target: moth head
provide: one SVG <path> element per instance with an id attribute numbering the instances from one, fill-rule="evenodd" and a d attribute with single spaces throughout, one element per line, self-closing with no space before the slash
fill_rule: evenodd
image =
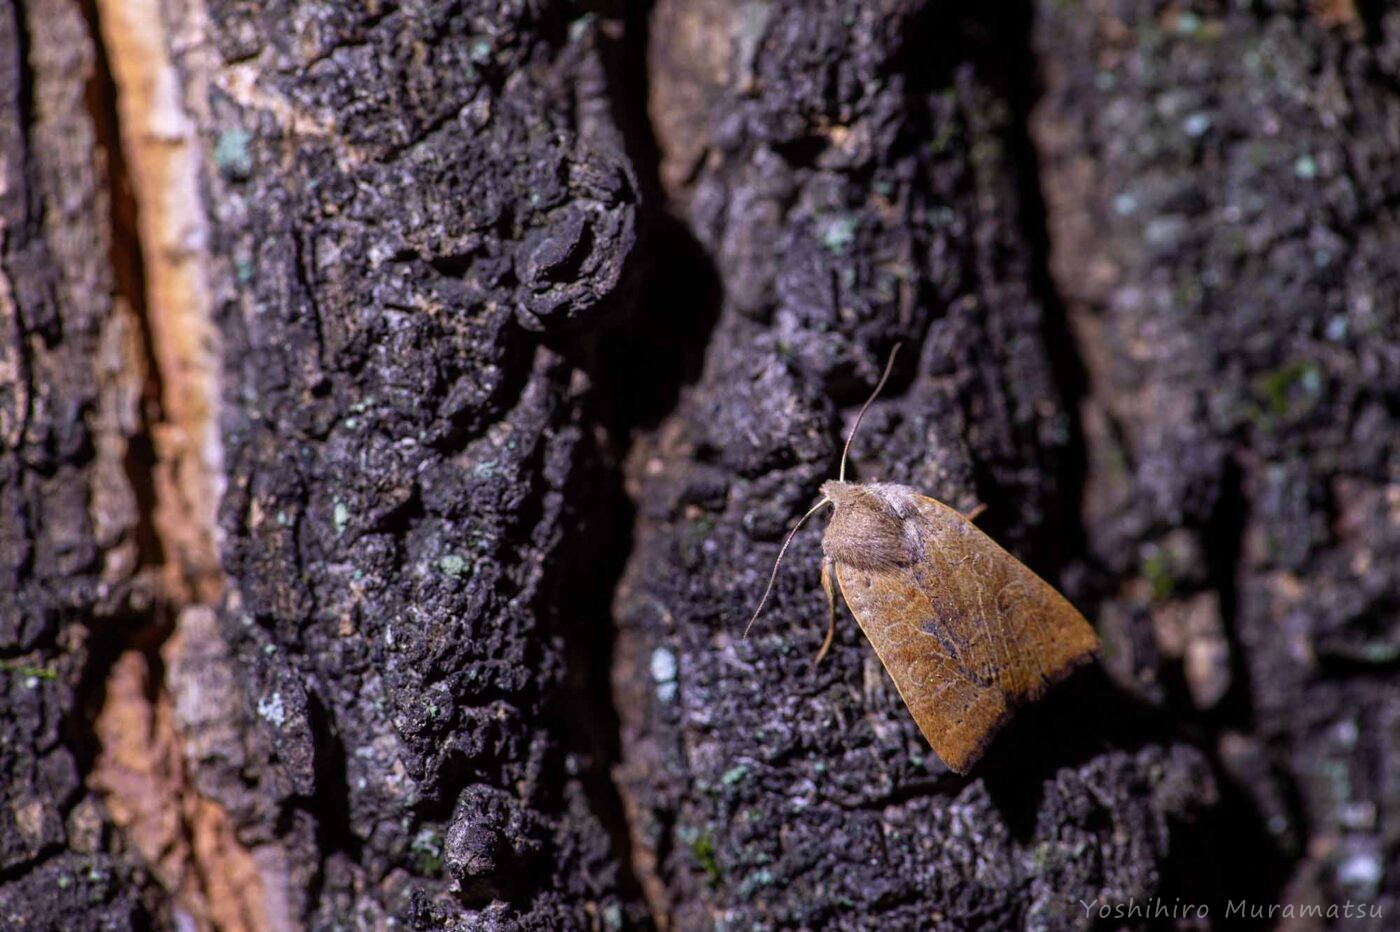
<path id="1" fill-rule="evenodd" d="M 853 496 L 857 495 L 857 484 L 840 480 L 827 480 L 820 488 L 820 494 L 822 499 L 828 500 L 838 508 L 850 502 Z"/>
<path id="2" fill-rule="evenodd" d="M 889 495 L 890 486 L 829 482 L 823 488 L 823 496 L 835 504 L 835 511 L 826 529 L 822 542 L 823 551 L 829 558 L 864 570 L 886 570 L 906 565 L 914 559 L 915 550 L 907 536 L 906 522 Z"/>
<path id="3" fill-rule="evenodd" d="M 839 512 L 843 503 L 850 503 L 858 492 L 858 485 L 845 481 L 845 469 L 850 447 L 864 414 L 883 388 L 891 373 L 900 344 L 895 344 L 882 375 L 873 392 L 860 409 L 844 445 L 837 479 L 823 483 L 821 490 L 822 498 L 792 528 L 779 551 L 767 587 L 745 629 L 745 637 L 760 613 L 771 592 L 784 555 L 802 524 L 818 510 L 827 504 L 834 504 Z"/>

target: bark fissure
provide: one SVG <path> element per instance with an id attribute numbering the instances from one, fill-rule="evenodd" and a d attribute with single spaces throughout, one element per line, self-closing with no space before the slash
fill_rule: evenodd
<path id="1" fill-rule="evenodd" d="M 123 464 L 135 500 L 137 559 L 132 571 L 137 583 L 128 617 L 114 620 L 94 641 L 82 699 L 85 779 L 102 794 L 133 849 L 142 855 L 168 894 L 172 909 L 200 928 L 265 929 L 267 918 L 250 874 L 249 856 L 228 831 L 227 814 L 198 790 L 180 757 L 184 734 L 171 713 L 177 702 L 169 687 L 167 655 L 180 649 L 179 620 L 186 611 L 208 611 L 222 584 L 211 558 L 215 534 L 206 497 L 217 488 L 202 441 L 213 429 L 210 409 L 197 381 L 207 376 L 210 347 L 199 345 L 201 303 L 197 243 L 179 239 L 171 218 L 184 180 L 170 133 L 170 100 L 159 100 L 162 65 L 168 69 L 155 5 L 138 9 L 85 0 L 82 7 L 96 63 L 88 87 L 88 104 L 104 159 L 104 189 L 108 191 L 115 300 L 138 329 L 137 354 L 126 362 L 146 374 Z"/>

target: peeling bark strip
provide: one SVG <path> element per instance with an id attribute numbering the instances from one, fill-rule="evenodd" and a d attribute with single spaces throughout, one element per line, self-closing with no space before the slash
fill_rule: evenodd
<path id="1" fill-rule="evenodd" d="M 93 726 L 98 748 L 88 783 L 100 793 L 113 821 L 165 891 L 171 913 L 183 924 L 229 932 L 290 928 L 290 918 L 272 891 L 282 883 L 279 875 L 265 876 L 268 859 L 248 850 L 236 836 L 230 816 L 192 781 L 185 757 L 202 743 L 200 705 L 230 698 L 208 666 L 190 662 L 216 634 L 209 620 L 224 585 L 217 554 L 215 517 L 223 479 L 217 420 L 219 362 L 208 282 L 207 232 L 193 124 L 182 108 L 180 80 L 168 52 L 169 41 L 158 3 L 98 0 L 91 27 L 100 31 L 111 82 L 101 90 L 111 97 L 111 187 L 131 190 L 130 214 L 120 235 L 132 239 L 113 260 L 132 283 L 131 298 L 145 338 L 132 356 L 149 368 L 142 424 L 150 457 L 131 468 L 148 469 L 144 521 L 153 533 L 143 553 L 147 574 L 160 578 L 147 626 L 132 631 L 129 647 L 112 664 Z M 202 677 L 197 683 L 182 683 L 176 676 L 191 669 Z"/>
<path id="2" fill-rule="evenodd" d="M 131 308 L 113 294 L 111 204 L 86 96 L 97 76 L 94 46 L 79 5 L 65 0 L 37 0 L 22 7 L 0 3 L 0 926 L 10 929 L 146 928 L 153 889 L 82 782 L 90 754 L 81 701 L 106 662 L 103 647 L 149 602 L 149 589 L 139 577 L 138 505 L 124 465 L 139 418 L 141 362 Z"/>
<path id="3" fill-rule="evenodd" d="M 1215 798 L 1202 755 L 1143 725 L 1103 680 L 1089 676 L 1049 703 L 1023 711 L 969 783 L 948 773 L 928 750 L 855 624 L 843 617 L 833 654 L 814 674 L 806 666 L 823 638 L 824 603 L 816 585 L 819 530 L 798 534 L 773 606 L 747 643 L 738 639 L 784 530 L 835 473 L 843 415 L 869 391 L 893 342 L 919 347 L 869 414 L 851 455 L 861 477 L 910 485 L 964 510 L 983 499 L 996 535 L 1054 579 L 1075 536 L 1072 491 L 1055 485 L 1074 444 L 1045 345 L 1054 336 L 1039 292 L 1033 219 L 1019 206 L 1033 194 L 1034 178 L 1017 178 L 1017 36 L 945 3 L 744 4 L 661 2 L 651 23 L 652 99 L 665 179 L 715 266 L 725 297 L 703 375 L 668 422 L 644 440 L 630 462 L 641 509 L 637 546 L 616 605 L 623 628 L 615 680 L 624 721 L 624 787 L 644 885 L 657 923 L 682 928 L 1084 928 L 1077 897 L 1147 897 L 1162 891 L 1169 856 L 1193 844 L 1192 817 Z"/>
<path id="4" fill-rule="evenodd" d="M 212 604 L 218 601 L 223 583 L 216 550 L 216 515 L 223 479 L 217 419 L 219 360 L 208 281 L 208 238 L 193 125 L 182 105 L 180 79 L 168 52 L 169 40 L 158 0 L 97 0 L 97 17 L 115 87 L 122 148 L 137 207 L 144 308 L 160 390 L 160 421 L 152 427 L 155 460 L 156 514 L 152 516 L 166 553 L 166 590 L 173 601 Z"/>

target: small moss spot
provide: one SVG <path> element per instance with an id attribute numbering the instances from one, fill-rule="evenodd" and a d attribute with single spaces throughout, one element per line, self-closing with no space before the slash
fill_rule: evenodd
<path id="1" fill-rule="evenodd" d="M 933 155 L 942 155 L 950 151 L 958 131 L 958 127 L 953 120 L 943 120 L 936 127 L 933 135 L 926 144 L 928 152 Z"/>
<path id="2" fill-rule="evenodd" d="M 706 832 L 697 837 L 690 845 L 690 850 L 696 861 L 705 873 L 709 882 L 713 886 L 718 884 L 721 875 L 712 836 Z"/>
<path id="3" fill-rule="evenodd" d="M 1362 660 L 1372 663 L 1390 663 L 1400 658 L 1400 645 L 1383 642 L 1373 642 L 1363 644 L 1361 651 Z"/>
<path id="4" fill-rule="evenodd" d="M 828 222 L 822 236 L 823 243 L 828 250 L 836 254 L 844 254 L 854 242 L 857 225 L 857 221 L 854 217 L 844 216 L 835 218 Z"/>
<path id="5" fill-rule="evenodd" d="M 1159 549 L 1151 553 L 1143 562 L 1143 574 L 1151 586 L 1153 598 L 1157 600 L 1164 600 L 1170 598 L 1174 590 L 1175 581 L 1168 563 L 1167 555 L 1163 550 Z"/>
<path id="6" fill-rule="evenodd" d="M 427 876 L 437 875 L 441 871 L 443 863 L 441 839 L 436 831 L 430 828 L 425 828 L 416 835 L 410 845 L 410 849 L 414 856 L 415 865 L 419 874 Z"/>
<path id="7" fill-rule="evenodd" d="M 748 767 L 741 764 L 729 770 L 722 775 L 721 782 L 726 786 L 733 786 L 742 780 L 748 774 Z"/>
<path id="8" fill-rule="evenodd" d="M 1304 180 L 1312 180 L 1317 176 L 1318 170 L 1318 166 L 1316 161 L 1311 155 L 1305 154 L 1298 157 L 1294 163 L 1294 173 L 1297 178 Z"/>
<path id="9" fill-rule="evenodd" d="M 1260 376 L 1255 383 L 1256 392 L 1267 406 L 1269 413 L 1280 418 L 1290 414 L 1305 414 L 1317 405 L 1320 398 L 1322 387 L 1322 374 L 1318 364 L 1307 360 L 1296 360 Z"/>
<path id="10" fill-rule="evenodd" d="M 693 570 L 700 566 L 703 560 L 703 544 L 714 528 L 714 520 L 707 516 L 688 523 L 683 529 L 678 542 L 681 561 L 689 569 Z"/>
<path id="11" fill-rule="evenodd" d="M 464 558 L 456 554 L 449 554 L 439 559 L 439 566 L 442 572 L 450 577 L 459 577 L 465 569 L 467 564 Z"/>
<path id="12" fill-rule="evenodd" d="M 333 512 L 333 520 L 336 531 L 338 535 L 343 533 L 348 523 L 349 515 L 348 506 L 343 502 L 338 501 L 334 503 Z"/>
<path id="13" fill-rule="evenodd" d="M 771 885 L 774 881 L 771 871 L 766 868 L 762 868 L 747 877 L 741 886 L 740 895 L 746 899 L 759 889 Z"/>
<path id="14" fill-rule="evenodd" d="M 1187 11 L 1182 13 L 1177 17 L 1175 27 L 1178 34 L 1185 36 L 1194 36 L 1200 32 L 1203 24 L 1201 17 L 1193 12 Z"/>
<path id="15" fill-rule="evenodd" d="M 37 687 L 37 681 L 41 680 L 52 681 L 58 678 L 57 669 L 26 664 L 9 662 L 2 662 L 0 666 L 1 671 L 36 681 L 33 685 Z"/>
<path id="16" fill-rule="evenodd" d="M 215 147 L 214 158 L 216 166 L 220 172 L 231 179 L 240 180 L 248 178 L 252 172 L 252 162 L 249 150 L 251 136 L 249 132 L 243 129 L 230 129 L 221 134 Z"/>

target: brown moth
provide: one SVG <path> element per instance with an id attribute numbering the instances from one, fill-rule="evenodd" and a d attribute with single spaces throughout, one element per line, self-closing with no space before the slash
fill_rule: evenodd
<path id="1" fill-rule="evenodd" d="M 832 643 L 835 627 L 834 576 L 848 607 L 876 651 L 927 741 L 949 768 L 964 774 L 972 767 L 1018 704 L 1036 699 L 1096 652 L 1099 640 L 1090 624 L 1062 595 L 971 523 L 982 506 L 967 516 L 908 487 L 890 483 L 857 483 L 844 480 L 846 458 L 860 421 L 890 375 L 897 345 L 874 392 L 860 410 L 844 448 L 838 479 L 821 485 L 821 500 L 796 524 L 781 548 L 769 584 L 749 624 L 750 628 L 769 596 L 783 556 L 802 522 L 828 503 L 835 509 L 823 537 L 822 585 L 828 599 L 828 634 L 813 664 L 820 662 Z"/>

